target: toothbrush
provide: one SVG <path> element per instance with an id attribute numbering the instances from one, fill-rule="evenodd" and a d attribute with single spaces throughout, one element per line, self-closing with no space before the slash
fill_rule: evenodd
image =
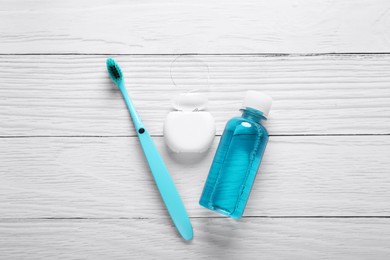
<path id="1" fill-rule="evenodd" d="M 170 215 L 172 220 L 181 236 L 186 240 L 191 240 L 193 237 L 193 231 L 191 223 L 183 203 L 165 164 L 148 132 L 145 128 L 127 92 L 124 81 L 124 77 L 118 63 L 113 58 L 108 58 L 106 62 L 108 72 L 110 77 L 120 90 L 128 108 L 144 153 L 161 196 Z"/>

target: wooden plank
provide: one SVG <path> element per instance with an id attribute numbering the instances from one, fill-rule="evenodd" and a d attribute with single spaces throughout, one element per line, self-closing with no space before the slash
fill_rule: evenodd
<path id="1" fill-rule="evenodd" d="M 92 217 L 113 218 L 155 218 L 168 217 L 136 138 L 71 138 L 0 138 L 1 177 L 0 188 L 0 218 Z M 390 140 L 389 136 L 341 136 L 293 137 L 271 137 L 258 177 L 244 216 L 390 216 L 390 181 L 389 168 Z M 201 217 L 220 216 L 200 207 L 198 201 L 218 142 L 218 138 L 205 158 L 196 162 L 186 163 L 169 154 L 161 136 L 154 139 L 180 192 L 191 217 Z"/>
<path id="2" fill-rule="evenodd" d="M 275 100 L 269 120 L 266 124 L 271 135 L 320 134 L 390 134 L 390 55 L 365 55 L 275 56 L 241 56 L 219 55 L 182 57 L 178 66 L 174 65 L 174 74 L 181 87 L 174 87 L 170 77 L 170 65 L 178 57 L 174 55 L 160 56 L 117 56 L 126 74 L 128 88 L 144 123 L 153 135 L 162 135 L 164 118 L 171 109 L 170 100 L 174 94 L 180 92 L 180 88 L 205 87 L 207 79 L 203 62 L 207 63 L 210 69 L 209 110 L 216 119 L 217 134 L 221 134 L 226 121 L 233 116 L 237 115 L 246 89 L 259 90 L 269 93 Z M 107 56 L 37 55 L 21 56 L 0 56 L 0 136 L 60 135 L 127 136 L 135 134 L 124 103 L 119 92 L 108 78 L 105 66 Z"/>
<path id="3" fill-rule="evenodd" d="M 136 53 L 146 54 L 167 53 L 316 53 L 333 52 L 389 52 L 390 24 L 389 14 L 390 2 L 385 0 L 333 1 L 329 0 L 317 2 L 305 0 L 291 1 L 287 0 L 265 1 L 254 0 L 242 2 L 231 0 L 222 2 L 206 0 L 193 2 L 177 0 L 161 1 L 114 1 L 105 0 L 83 1 L 69 0 L 65 3 L 49 1 L 30 1 L 22 3 L 9 0 L 1 2 L 0 47 L 1 53 Z"/>
<path id="4" fill-rule="evenodd" d="M 191 219 L 194 227 L 194 240 L 188 243 L 184 242 L 180 239 L 171 225 L 164 220 L 137 219 L 129 220 L 124 219 L 116 220 L 0 220 L 0 251 L 3 259 L 130 259 L 220 259 L 257 259 L 260 255 L 262 259 L 387 259 L 390 252 L 389 242 L 390 238 L 390 219 L 268 219 L 258 218 L 235 221 L 225 218 L 205 219 Z"/>

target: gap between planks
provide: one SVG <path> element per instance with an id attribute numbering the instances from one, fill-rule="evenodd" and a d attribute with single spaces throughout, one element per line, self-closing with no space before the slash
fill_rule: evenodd
<path id="1" fill-rule="evenodd" d="M 268 57 L 291 56 L 300 56 L 304 57 L 311 56 L 350 56 L 373 55 L 371 56 L 380 55 L 390 55 L 390 52 L 334 52 L 312 53 L 275 53 L 265 52 L 263 53 L 157 53 L 153 54 L 147 53 L 110 53 L 0 53 L 0 56 L 46 56 L 67 56 L 65 55 L 74 56 L 104 56 L 108 55 L 123 56 L 263 56 Z"/>
<path id="2" fill-rule="evenodd" d="M 136 138 L 139 136 L 135 135 L 36 135 L 28 136 L 17 135 L 13 136 L 0 136 L 0 138 L 127 138 L 132 137 Z M 384 136 L 389 136 L 390 134 L 390 133 L 386 133 L 382 134 L 378 133 L 380 134 L 269 134 L 269 137 L 301 137 L 330 136 Z M 164 137 L 164 135 L 158 134 L 150 134 L 151 137 Z M 215 137 L 221 137 L 221 134 L 216 134 Z"/>
<path id="3" fill-rule="evenodd" d="M 25 221 L 32 220 L 144 220 L 148 220 L 161 219 L 163 218 L 143 217 L 84 217 L 37 217 L 19 218 L 21 217 L 9 218 L 10 217 L 2 218 L 0 216 L 0 221 L 15 220 Z M 239 219 L 232 219 L 234 221 L 238 221 L 246 219 L 385 219 L 390 218 L 390 214 L 389 216 L 244 216 Z M 188 217 L 191 219 L 231 219 L 221 215 L 222 216 L 212 216 L 214 217 L 206 216 L 200 216 Z"/>

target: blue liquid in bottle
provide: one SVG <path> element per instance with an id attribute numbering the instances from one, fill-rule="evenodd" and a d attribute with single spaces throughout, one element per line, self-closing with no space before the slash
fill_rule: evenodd
<path id="1" fill-rule="evenodd" d="M 201 206 L 228 216 L 234 218 L 241 218 L 242 216 L 260 164 L 268 139 L 268 132 L 259 122 L 265 118 L 262 112 L 253 108 L 247 107 L 241 110 L 243 113 L 241 117 L 236 117 L 229 120 L 225 128 L 218 147 L 207 179 L 199 202 Z"/>

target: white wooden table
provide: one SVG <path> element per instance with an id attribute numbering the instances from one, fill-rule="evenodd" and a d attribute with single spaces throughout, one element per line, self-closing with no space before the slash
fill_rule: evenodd
<path id="1" fill-rule="evenodd" d="M 288 0 L 260 1 L 183 1 L 179 0 L 159 1 L 96 1 L 2 0 L 0 8 L 0 259 L 276 259 L 390 259 L 390 2 L 385 0 L 330 1 Z M 238 221 L 223 217 L 199 207 L 198 200 L 226 119 L 237 115 L 245 90 L 264 90 L 276 99 L 267 126 L 270 133 L 270 141 L 244 217 Z M 170 98 L 174 92 L 168 69 L 178 54 L 190 54 L 207 63 L 210 69 L 210 101 L 208 109 L 216 118 L 217 134 L 214 144 L 205 158 L 196 164 L 178 164 L 167 151 L 162 134 L 163 121 L 170 109 Z M 181 194 L 193 223 L 195 235 L 193 242 L 185 243 L 177 234 L 166 212 L 147 166 L 121 95 L 109 81 L 105 68 L 106 57 L 116 57 L 126 74 L 128 89 L 140 114 L 162 154 Z M 187 62 L 188 72 L 195 70 L 195 64 Z"/>

